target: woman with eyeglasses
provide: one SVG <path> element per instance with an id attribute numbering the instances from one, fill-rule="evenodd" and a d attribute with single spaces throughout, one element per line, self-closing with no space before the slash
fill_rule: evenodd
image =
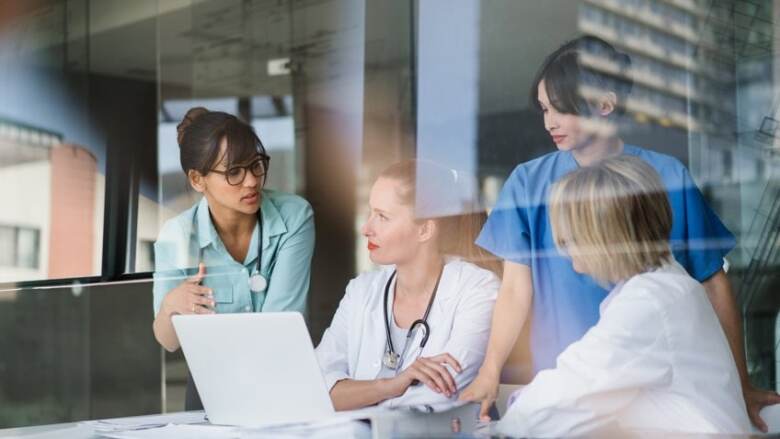
<path id="1" fill-rule="evenodd" d="M 197 107 L 189 110 L 177 128 L 181 164 L 191 188 L 203 195 L 198 203 L 165 223 L 155 244 L 154 303 L 155 318 L 153 328 L 156 339 L 167 351 L 176 351 L 180 346 L 171 321 L 172 315 L 276 311 L 298 311 L 305 314 L 310 276 L 310 266 L 314 245 L 314 226 L 312 209 L 308 202 L 299 196 L 263 189 L 270 159 L 252 127 L 232 115 Z M 189 380 L 185 407 L 190 410 L 202 407 L 196 391 Z"/>
<path id="2" fill-rule="evenodd" d="M 441 410 L 456 405 L 458 392 L 475 377 L 484 355 L 490 329 L 490 321 L 499 283 L 493 272 L 474 263 L 490 268 L 489 255 L 475 246 L 472 241 L 484 222 L 484 214 L 464 212 L 457 172 L 429 162 L 407 161 L 393 165 L 381 173 L 370 192 L 369 215 L 362 229 L 371 261 L 384 268 L 362 274 L 350 281 L 329 328 L 325 332 L 315 352 L 336 410 L 349 410 L 378 404 L 384 406 L 415 406 L 431 410 Z"/>

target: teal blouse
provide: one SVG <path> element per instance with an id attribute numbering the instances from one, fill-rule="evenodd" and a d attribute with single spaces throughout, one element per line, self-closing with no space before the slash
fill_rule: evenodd
<path id="1" fill-rule="evenodd" d="M 237 261 L 228 253 L 213 224 L 205 197 L 197 204 L 165 223 L 154 246 L 155 266 L 153 291 L 154 299 L 153 303 L 155 316 L 159 311 L 164 297 L 185 279 L 196 274 L 199 261 L 205 262 L 206 270 L 203 285 L 212 289 L 218 313 L 277 311 L 297 311 L 306 314 L 307 299 L 310 279 L 310 268 L 315 240 L 313 212 L 308 202 L 299 196 L 263 189 L 261 208 L 263 223 L 261 274 L 268 280 L 266 289 L 256 294 L 249 289 L 249 278 L 256 268 L 259 230 L 255 227 L 247 255 L 243 261 Z"/>

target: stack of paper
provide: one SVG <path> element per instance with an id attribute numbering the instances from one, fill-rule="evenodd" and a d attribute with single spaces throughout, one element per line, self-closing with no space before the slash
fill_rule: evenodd
<path id="1" fill-rule="evenodd" d="M 359 439 L 372 437 L 372 432 L 370 423 L 342 418 L 334 418 L 328 420 L 296 424 L 292 424 L 259 428 L 246 428 L 241 431 L 241 437 L 246 439 L 281 438 L 332 439 L 353 438 Z"/>
<path id="2" fill-rule="evenodd" d="M 87 421 L 79 423 L 79 426 L 91 428 L 95 435 L 110 437 L 116 433 L 122 433 L 147 430 L 157 430 L 172 424 L 182 425 L 195 424 L 202 424 L 206 422 L 205 417 L 203 412 L 184 412 L 171 414 L 132 417 L 103 420 Z"/>

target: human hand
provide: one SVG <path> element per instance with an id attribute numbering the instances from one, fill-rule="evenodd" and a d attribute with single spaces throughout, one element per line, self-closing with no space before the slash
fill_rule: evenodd
<path id="1" fill-rule="evenodd" d="M 445 365 L 449 365 L 459 374 L 462 370 L 458 361 L 448 353 L 444 353 L 430 357 L 420 357 L 397 377 L 403 384 L 403 393 L 414 381 L 418 381 L 438 393 L 443 394 L 449 398 L 457 392 L 457 385 L 454 379 Z"/>
<path id="2" fill-rule="evenodd" d="M 759 389 L 755 388 L 751 383 L 743 384 L 743 396 L 745 400 L 747 411 L 751 421 L 755 427 L 765 433 L 768 431 L 767 425 L 761 418 L 759 414 L 763 407 L 780 403 L 780 395 L 774 391 Z"/>
<path id="3" fill-rule="evenodd" d="M 486 372 L 480 370 L 479 374 L 471 384 L 464 389 L 459 398 L 460 401 L 469 401 L 481 403 L 479 416 L 481 421 L 487 422 L 491 420 L 489 413 L 490 408 L 496 400 L 498 391 L 499 381 L 498 377 Z"/>
<path id="4" fill-rule="evenodd" d="M 166 295 L 162 305 L 165 312 L 168 316 L 176 314 L 213 314 L 215 305 L 212 289 L 199 285 L 205 275 L 205 265 L 200 262 L 198 273 L 184 281 Z"/>

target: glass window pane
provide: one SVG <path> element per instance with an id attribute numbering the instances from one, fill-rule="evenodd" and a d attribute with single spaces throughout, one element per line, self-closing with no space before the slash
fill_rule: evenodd
<path id="1" fill-rule="evenodd" d="M 22 230 L 19 236 L 13 268 L 0 271 L 0 283 L 99 275 L 101 266 L 103 201 L 107 139 L 98 120 L 101 104 L 89 98 L 89 89 L 95 78 L 83 63 L 87 50 L 84 16 L 89 12 L 86 1 L 58 2 L 31 11 L 21 9 L 4 30 L 0 43 L 0 82 L 7 85 L 0 97 L 0 165 L 0 223 Z"/>
<path id="2" fill-rule="evenodd" d="M 10 413 L 0 410 L 0 427 L 182 409 L 188 369 L 181 352 L 163 354 L 150 335 L 152 312 L 151 281 L 131 287 L 110 285 L 104 297 L 78 284 L 93 276 L 148 278 L 155 269 L 155 246 L 164 224 L 202 200 L 182 169 L 176 128 L 189 108 L 199 106 L 236 115 L 253 127 L 271 158 L 265 189 L 305 196 L 314 209 L 317 234 L 307 321 L 315 343 L 328 326 L 348 281 L 359 273 L 375 269 L 361 228 L 368 214 L 371 186 L 382 169 L 402 159 L 417 157 L 453 170 L 461 190 L 454 199 L 438 205 L 434 215 L 486 214 L 500 207 L 500 195 L 516 169 L 545 157 L 574 157 L 605 133 L 610 145 L 633 146 L 667 161 L 735 237 L 736 246 L 725 254 L 729 278 L 743 318 L 749 373 L 757 386 L 778 389 L 780 250 L 780 139 L 778 0 L 528 0 L 318 1 L 250 0 L 18 1 L 0 16 L 0 333 L 14 333 L 0 344 L 0 372 L 0 407 L 14 406 Z M 569 40 L 587 35 L 604 41 L 586 43 L 577 59 L 582 75 L 568 88 L 577 111 L 560 111 L 580 124 L 602 127 L 567 146 L 554 141 L 554 121 L 540 111 L 534 78 L 547 57 Z M 139 352 L 151 372 L 138 375 L 141 391 L 122 402 L 103 380 L 104 367 Z M 538 327 L 519 339 L 505 370 L 508 381 L 525 382 L 532 378 L 539 351 L 531 343 Z M 679 239 L 678 253 L 731 245 L 709 237 Z M 18 282 L 63 279 L 55 297 L 30 287 L 15 289 Z M 101 273 L 120 250 L 125 252 L 120 272 Z M 682 216 L 675 228 L 695 227 L 702 216 Z M 593 296 L 588 323 L 597 322 L 600 296 Z M 98 334 L 126 325 L 131 328 L 108 341 Z M 549 238 L 544 251 L 551 258 L 563 257 Z M 61 357 L 67 365 L 59 370 L 45 368 Z M 508 242 L 521 232 L 511 228 L 500 238 Z M 556 294 L 553 288 L 537 288 L 535 295 Z M 38 369 L 26 376 L 26 366 L 40 360 Z M 535 304 L 575 302 L 557 300 L 535 300 Z M 126 317 L 121 326 L 105 316 Z M 534 315 L 566 315 L 556 309 Z M 550 331 L 547 340 L 565 340 Z M 26 387 L 35 398 L 23 400 Z M 56 322 L 38 329 L 38 321 Z"/>
<path id="3" fill-rule="evenodd" d="M 16 230 L 14 227 L 4 226 L 0 226 L 0 267 L 4 267 L 6 269 L 12 269 L 16 263 Z"/>
<path id="4" fill-rule="evenodd" d="M 39 231 L 25 228 L 19 228 L 17 234 L 17 266 L 32 269 L 37 269 L 39 265 Z"/>

